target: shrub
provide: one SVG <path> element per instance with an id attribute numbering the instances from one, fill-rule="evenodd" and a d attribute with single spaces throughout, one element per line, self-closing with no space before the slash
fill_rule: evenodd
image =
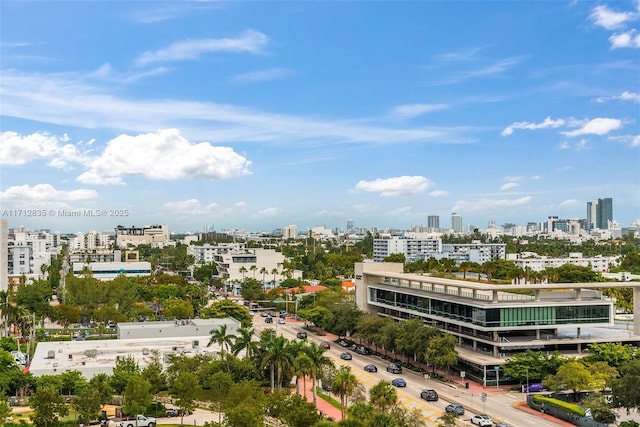
<path id="1" fill-rule="evenodd" d="M 587 414 L 584 409 L 576 405 L 556 399 L 539 395 L 537 395 L 533 398 L 536 403 L 555 407 L 565 411 L 572 414 L 583 417 Z"/>

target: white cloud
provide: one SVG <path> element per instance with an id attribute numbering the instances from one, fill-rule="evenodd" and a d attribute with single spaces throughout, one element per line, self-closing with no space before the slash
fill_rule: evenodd
<path id="1" fill-rule="evenodd" d="M 50 184 L 37 184 L 33 186 L 27 185 L 13 186 L 0 193 L 0 198 L 3 202 L 27 204 L 33 204 L 40 207 L 44 204 L 48 206 L 60 206 L 64 205 L 68 202 L 93 199 L 97 198 L 98 194 L 96 191 L 87 189 L 67 190 L 58 190 Z M 25 206 L 26 209 L 33 206 Z"/>
<path id="2" fill-rule="evenodd" d="M 103 152 L 89 163 L 87 171 L 78 177 L 78 181 L 93 184 L 110 184 L 119 183 L 122 176 L 142 176 L 152 179 L 224 179 L 249 174 L 248 166 L 252 163 L 228 147 L 216 147 L 207 142 L 193 143 L 182 137 L 177 129 L 164 129 L 154 133 L 143 134 L 135 136 L 121 135 L 108 142 Z"/>
<path id="3" fill-rule="evenodd" d="M 640 145 L 640 135 L 635 135 L 637 136 L 633 137 L 631 144 L 631 147 L 639 147 Z"/>
<path id="4" fill-rule="evenodd" d="M 32 75 L 3 70 L 0 86 L 3 100 L 2 114 L 18 118 L 60 125 L 92 129 L 99 128 L 115 129 L 125 132 L 154 132 L 160 128 L 179 128 L 191 138 L 216 141 L 293 143 L 298 144 L 307 141 L 335 144 L 345 142 L 376 144 L 417 141 L 421 142 L 452 143 L 468 142 L 469 138 L 460 135 L 468 130 L 464 127 L 390 127 L 363 124 L 362 120 L 341 120 L 310 118 L 295 115 L 275 114 L 232 105 L 167 99 L 144 99 L 136 100 L 121 98 L 108 94 L 110 87 L 104 88 L 86 82 L 86 76 L 69 73 L 62 75 Z"/>
<path id="5" fill-rule="evenodd" d="M 144 53 L 135 61 L 137 66 L 144 66 L 151 63 L 192 60 L 197 59 L 200 55 L 212 52 L 230 52 L 239 53 L 243 52 L 252 53 L 261 53 L 268 40 L 266 35 L 258 31 L 252 30 L 247 30 L 237 38 L 203 39 L 189 40 L 176 42 L 163 49 L 153 52 L 149 51 Z"/>
<path id="6" fill-rule="evenodd" d="M 618 34 L 614 34 L 609 37 L 610 44 L 612 49 L 623 48 L 640 48 L 640 33 L 638 33 L 634 30 L 630 30 L 630 31 Z"/>
<path id="7" fill-rule="evenodd" d="M 569 199 L 564 201 L 563 201 L 557 206 L 562 207 L 578 207 L 582 205 L 583 204 L 579 201 L 575 199 Z"/>
<path id="8" fill-rule="evenodd" d="M 371 213 L 376 211 L 377 210 L 377 206 L 368 204 L 356 204 L 352 206 L 352 210 L 355 212 L 364 213 Z"/>
<path id="9" fill-rule="evenodd" d="M 272 217 L 277 216 L 281 214 L 283 210 L 279 208 L 275 207 L 270 207 L 272 208 L 267 208 L 259 211 L 257 215 L 264 217 Z"/>
<path id="10" fill-rule="evenodd" d="M 515 122 L 510 125 L 504 129 L 501 133 L 502 136 L 508 136 L 512 134 L 515 129 L 522 129 L 533 130 L 549 128 L 555 128 L 565 125 L 565 119 L 560 119 L 554 120 L 549 116 L 544 119 L 542 123 L 532 123 L 524 121 L 520 122 Z"/>
<path id="11" fill-rule="evenodd" d="M 622 127 L 622 123 L 620 119 L 602 118 L 596 118 L 586 122 L 578 129 L 562 133 L 566 136 L 573 137 L 583 135 L 604 135 L 614 130 L 616 130 Z"/>
<path id="12" fill-rule="evenodd" d="M 215 203 L 204 205 L 197 199 L 189 199 L 184 201 L 172 202 L 168 202 L 164 204 L 164 208 L 170 213 L 177 215 L 196 216 L 213 214 L 218 205 Z"/>
<path id="13" fill-rule="evenodd" d="M 640 103 L 640 93 L 631 92 L 627 91 L 625 91 L 619 95 L 615 96 L 605 97 L 596 98 L 598 102 L 604 102 L 609 100 L 613 100 L 630 101 L 636 103 Z"/>
<path id="14" fill-rule="evenodd" d="M 534 175 L 536 176 L 532 176 L 531 179 L 535 181 L 539 180 L 542 178 L 538 175 Z"/>
<path id="15" fill-rule="evenodd" d="M 373 181 L 360 181 L 356 184 L 355 189 L 357 191 L 374 192 L 379 193 L 381 197 L 394 197 L 418 194 L 419 193 L 425 191 L 431 184 L 430 180 L 421 176 L 401 176 L 384 179 L 377 179 Z"/>
<path id="16" fill-rule="evenodd" d="M 617 12 L 610 9 L 605 5 L 595 6 L 590 15 L 590 19 L 597 25 L 609 30 L 621 27 L 626 23 L 637 19 L 637 14 L 632 12 Z"/>
<path id="17" fill-rule="evenodd" d="M 408 206 L 406 206 L 404 207 L 397 208 L 388 213 L 392 216 L 403 216 L 409 213 L 410 213 L 412 208 Z"/>
<path id="18" fill-rule="evenodd" d="M 509 208 L 527 207 L 532 200 L 532 196 L 525 196 L 515 199 L 485 199 L 465 201 L 458 201 L 453 208 L 452 211 L 463 212 L 494 212 Z"/>
<path id="19" fill-rule="evenodd" d="M 523 62 L 527 57 L 522 56 L 520 57 L 512 57 L 501 60 L 494 64 L 489 65 L 483 68 L 455 73 L 450 78 L 435 84 L 452 84 L 476 78 L 480 78 L 502 74 Z"/>
<path id="20" fill-rule="evenodd" d="M 70 139 L 65 135 L 58 137 L 44 133 L 35 133 L 28 135 L 21 135 L 15 132 L 5 131 L 0 134 L 0 165 L 22 165 L 38 159 L 50 159 L 50 165 L 59 168 L 67 168 L 70 162 L 81 162 L 83 159 L 83 154 L 79 153 L 76 147 L 70 144 L 62 144 Z"/>
<path id="21" fill-rule="evenodd" d="M 391 109 L 391 114 L 394 118 L 401 119 L 408 119 L 412 118 L 428 113 L 436 111 L 440 111 L 449 108 L 450 106 L 446 104 L 408 104 L 396 106 Z"/>
<path id="22" fill-rule="evenodd" d="M 441 197 L 449 195 L 449 192 L 444 190 L 435 190 L 429 193 L 429 195 L 433 197 Z"/>
<path id="23" fill-rule="evenodd" d="M 235 83 L 251 83 L 275 80 L 285 78 L 290 76 L 293 74 L 292 70 L 284 68 L 272 68 L 272 69 L 250 72 L 242 74 L 237 75 L 231 78 L 231 81 Z"/>
<path id="24" fill-rule="evenodd" d="M 507 190 L 518 187 L 519 185 L 518 183 L 514 182 L 509 182 L 507 183 L 506 183 L 500 187 L 500 190 Z"/>

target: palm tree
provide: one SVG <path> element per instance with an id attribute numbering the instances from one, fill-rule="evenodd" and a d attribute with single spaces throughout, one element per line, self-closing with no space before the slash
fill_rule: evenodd
<path id="1" fill-rule="evenodd" d="M 306 377 L 312 374 L 314 369 L 313 362 L 309 356 L 303 352 L 300 352 L 294 360 L 293 366 L 294 372 L 296 376 L 296 393 L 300 394 L 299 391 L 299 380 L 302 376 L 303 384 L 303 395 L 306 402 Z"/>
<path id="2" fill-rule="evenodd" d="M 265 289 L 265 276 L 267 272 L 267 271 L 266 267 L 262 267 L 259 272 L 262 274 L 262 282 L 263 292 Z"/>
<path id="3" fill-rule="evenodd" d="M 345 418 L 345 412 L 349 397 L 353 396 L 357 389 L 358 381 L 356 376 L 351 372 L 351 368 L 348 366 L 342 366 L 339 372 L 336 376 L 332 385 L 332 392 L 340 397 L 341 409 L 341 418 Z"/>
<path id="4" fill-rule="evenodd" d="M 282 388 L 282 375 L 284 371 L 292 366 L 293 362 L 293 356 L 287 339 L 281 336 L 275 336 L 267 342 L 266 350 L 261 365 L 263 367 L 270 366 L 271 388 L 272 393 L 275 387 L 275 383 L 277 382 L 279 392 Z"/>
<path id="5" fill-rule="evenodd" d="M 250 357 L 255 349 L 256 343 L 253 341 L 254 329 L 246 328 L 243 327 L 238 329 L 238 335 L 235 336 L 232 348 L 233 354 L 237 356 L 244 348 L 245 351 L 245 358 Z"/>
<path id="6" fill-rule="evenodd" d="M 303 348 L 304 353 L 307 355 L 312 362 L 313 368 L 311 372 L 313 397 L 313 403 L 317 408 L 317 379 L 323 367 L 328 366 L 333 366 L 333 361 L 324 355 L 325 349 L 315 343 L 311 343 Z"/>
<path id="7" fill-rule="evenodd" d="M 257 270 L 257 266 L 255 264 L 250 266 L 249 270 L 253 272 L 253 277 L 255 280 L 255 275 Z"/>
<path id="8" fill-rule="evenodd" d="M 396 404 L 398 400 L 396 389 L 388 382 L 381 379 L 377 384 L 372 387 L 369 392 L 370 398 L 370 403 L 380 410 L 382 412 L 386 412 L 388 409 Z"/>
<path id="9" fill-rule="evenodd" d="M 235 336 L 227 334 L 227 325 L 222 325 L 217 329 L 212 329 L 210 332 L 210 339 L 207 345 L 207 347 L 211 346 L 214 342 L 220 346 L 220 354 L 224 355 L 226 347 L 227 351 L 232 344 Z"/>
<path id="10" fill-rule="evenodd" d="M 275 288 L 276 278 L 277 273 L 278 275 L 278 270 L 275 268 L 274 267 L 271 271 L 271 274 L 273 274 L 273 285 Z"/>
<path id="11" fill-rule="evenodd" d="M 247 269 L 245 266 L 241 266 L 238 271 L 241 273 L 242 273 L 242 282 L 246 281 L 245 280 L 245 272 L 246 274 L 248 270 Z"/>

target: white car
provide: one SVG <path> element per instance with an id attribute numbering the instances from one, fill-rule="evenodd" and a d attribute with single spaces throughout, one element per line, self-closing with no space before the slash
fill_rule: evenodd
<path id="1" fill-rule="evenodd" d="M 471 423 L 482 427 L 483 426 L 492 426 L 493 424 L 492 420 L 491 419 L 488 415 L 480 414 L 478 415 L 474 415 L 471 419 Z"/>

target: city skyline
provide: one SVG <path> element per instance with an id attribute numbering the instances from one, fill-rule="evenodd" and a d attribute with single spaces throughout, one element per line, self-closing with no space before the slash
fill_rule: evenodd
<path id="1" fill-rule="evenodd" d="M 614 201 L 613 220 L 625 227 L 640 218 L 640 89 L 638 85 L 640 1 L 584 2 L 128 2 L 2 2 L 0 49 L 0 205 L 11 227 L 45 228 L 65 232 L 113 229 L 115 225 L 168 224 L 172 231 L 197 231 L 212 223 L 217 230 L 238 228 L 266 231 L 294 224 L 301 230 L 321 225 L 343 229 L 350 219 L 356 227 L 401 228 L 427 224 L 429 215 L 439 215 L 441 228 L 447 228 L 454 212 L 461 216 L 465 225 L 542 222 L 548 217 L 587 218 L 587 202 L 609 198 Z"/>

